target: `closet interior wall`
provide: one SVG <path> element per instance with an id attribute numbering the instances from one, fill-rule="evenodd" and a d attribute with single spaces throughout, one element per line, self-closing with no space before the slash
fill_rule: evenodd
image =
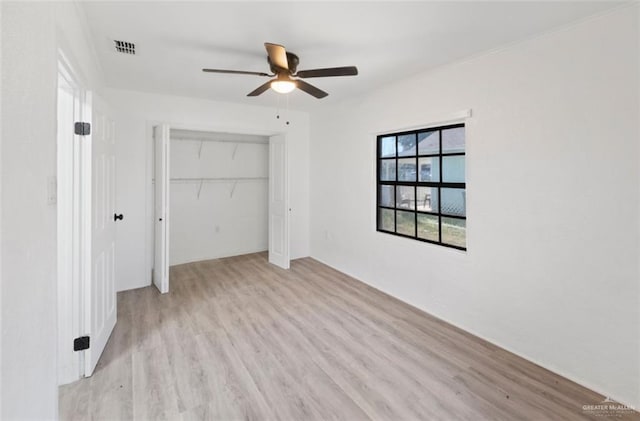
<path id="1" fill-rule="evenodd" d="M 192 262 L 268 250 L 268 167 L 269 139 L 265 136 L 195 131 L 171 129 L 170 150 L 170 266 Z"/>

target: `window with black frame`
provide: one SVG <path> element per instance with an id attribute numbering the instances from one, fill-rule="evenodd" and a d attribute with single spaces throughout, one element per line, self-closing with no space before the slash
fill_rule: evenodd
<path id="1" fill-rule="evenodd" d="M 466 250 L 466 195 L 465 172 L 465 130 L 464 123 L 405 132 L 381 135 L 377 137 L 377 231 L 392 234 L 459 249 Z"/>

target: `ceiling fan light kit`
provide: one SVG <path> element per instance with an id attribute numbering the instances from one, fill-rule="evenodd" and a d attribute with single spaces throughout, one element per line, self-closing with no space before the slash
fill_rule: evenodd
<path id="1" fill-rule="evenodd" d="M 214 69 L 201 69 L 205 72 L 213 73 L 242 74 L 271 77 L 275 78 L 263 84 L 246 96 L 258 96 L 270 88 L 278 93 L 285 94 L 292 92 L 296 88 L 313 96 L 318 99 L 326 97 L 328 93 L 300 79 L 318 77 L 353 76 L 358 75 L 358 69 L 354 66 L 316 69 L 297 71 L 297 67 L 299 63 L 299 59 L 297 55 L 286 51 L 285 47 L 277 44 L 265 43 L 265 47 L 267 51 L 267 61 L 273 74 L 269 74 L 260 72 Z"/>
<path id="2" fill-rule="evenodd" d="M 275 80 L 270 83 L 271 90 L 272 89 L 276 92 L 282 94 L 286 94 L 291 92 L 296 88 L 296 84 L 292 81 L 287 81 Z"/>
<path id="3" fill-rule="evenodd" d="M 282 74 L 279 74 L 277 78 L 271 81 L 270 82 L 270 87 L 276 92 L 282 94 L 286 94 L 291 92 L 295 89 L 297 84 L 295 80 L 290 79 L 289 77 Z"/>

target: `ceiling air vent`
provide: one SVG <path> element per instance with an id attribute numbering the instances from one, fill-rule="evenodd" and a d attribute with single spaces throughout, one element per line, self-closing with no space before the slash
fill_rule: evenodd
<path id="1" fill-rule="evenodd" d="M 135 55 L 135 44 L 130 42 L 122 41 L 118 40 L 114 40 L 115 46 L 116 51 L 122 53 Z"/>

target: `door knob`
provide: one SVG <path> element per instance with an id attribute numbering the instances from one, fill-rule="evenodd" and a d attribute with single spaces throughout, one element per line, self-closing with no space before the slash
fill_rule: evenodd
<path id="1" fill-rule="evenodd" d="M 123 214 L 114 214 L 114 221 L 121 220 L 123 220 Z"/>

